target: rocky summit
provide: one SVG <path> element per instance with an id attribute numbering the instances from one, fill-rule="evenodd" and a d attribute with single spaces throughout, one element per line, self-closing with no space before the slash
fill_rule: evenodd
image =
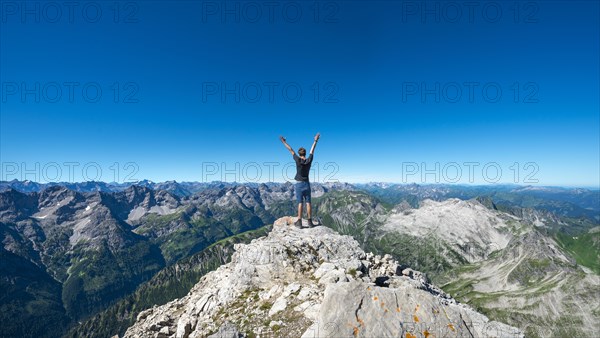
<path id="1" fill-rule="evenodd" d="M 293 227 L 294 217 L 283 217 L 274 222 L 273 229 L 267 236 L 256 239 L 248 244 L 237 244 L 231 262 L 204 276 L 186 296 L 141 312 L 133 326 L 127 330 L 125 337 L 299 337 L 307 338 L 318 337 L 524 337 L 519 329 L 491 320 L 464 304 L 459 303 L 430 282 L 425 275 L 401 264 L 388 255 L 382 257 L 364 252 L 352 237 L 340 235 L 333 230 L 322 226 L 300 229 Z"/>

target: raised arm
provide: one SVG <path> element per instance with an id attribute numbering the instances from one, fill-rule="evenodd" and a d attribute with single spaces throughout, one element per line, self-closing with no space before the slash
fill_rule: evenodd
<path id="1" fill-rule="evenodd" d="M 318 141 L 320 137 L 320 133 L 317 133 L 314 138 L 314 141 L 311 148 L 310 153 L 311 154 L 313 154 Z"/>
<path id="2" fill-rule="evenodd" d="M 281 141 L 291 154 L 294 155 L 295 153 L 291 146 L 288 145 L 285 138 L 282 136 L 280 136 L 280 139 Z"/>

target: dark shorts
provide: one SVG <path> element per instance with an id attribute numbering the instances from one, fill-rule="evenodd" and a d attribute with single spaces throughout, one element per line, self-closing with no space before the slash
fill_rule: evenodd
<path id="1" fill-rule="evenodd" d="M 304 202 L 309 203 L 311 202 L 311 194 L 310 183 L 301 181 L 296 183 L 295 184 L 295 193 L 297 202 L 300 203 Z"/>

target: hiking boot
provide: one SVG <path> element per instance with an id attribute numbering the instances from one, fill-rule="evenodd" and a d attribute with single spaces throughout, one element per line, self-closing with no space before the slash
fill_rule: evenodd
<path id="1" fill-rule="evenodd" d="M 301 229 L 302 229 L 302 220 L 300 217 L 294 224 L 295 227 Z"/>
<path id="2" fill-rule="evenodd" d="M 308 227 L 315 227 L 319 225 L 314 223 L 313 224 L 312 218 L 309 218 L 308 221 Z"/>

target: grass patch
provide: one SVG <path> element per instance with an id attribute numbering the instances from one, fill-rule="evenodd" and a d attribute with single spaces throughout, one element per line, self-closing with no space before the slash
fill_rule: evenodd
<path id="1" fill-rule="evenodd" d="M 272 308 L 273 304 L 268 302 L 266 302 L 260 305 L 259 309 L 264 311 L 268 311 Z"/>
<path id="2" fill-rule="evenodd" d="M 574 257 L 578 264 L 589 268 L 597 274 L 600 274 L 600 232 L 586 233 L 575 236 L 559 232 L 554 236 L 560 246 L 568 252 Z"/>

